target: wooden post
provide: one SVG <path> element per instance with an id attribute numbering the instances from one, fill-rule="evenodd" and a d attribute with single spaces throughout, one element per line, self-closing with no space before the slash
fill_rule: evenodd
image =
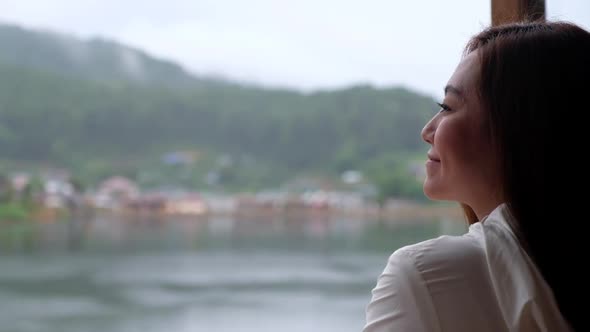
<path id="1" fill-rule="evenodd" d="M 494 26 L 506 23 L 515 22 L 526 20 L 545 20 L 545 0 L 491 0 L 492 10 L 492 23 Z"/>

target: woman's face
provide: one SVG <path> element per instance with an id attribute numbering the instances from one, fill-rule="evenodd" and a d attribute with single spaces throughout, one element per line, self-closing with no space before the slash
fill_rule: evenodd
<path id="1" fill-rule="evenodd" d="M 426 163 L 426 179 L 424 183 L 424 193 L 430 198 L 436 200 L 448 200 L 455 201 L 469 205 L 477 212 L 478 206 L 489 205 L 497 206 L 496 202 L 488 202 L 493 198 L 498 199 L 499 185 L 498 159 L 491 143 L 491 139 L 486 126 L 487 121 L 476 92 L 476 86 L 479 73 L 479 60 L 476 52 L 472 52 L 462 60 L 456 69 L 445 88 L 445 96 L 441 110 L 426 125 L 422 131 L 422 138 L 432 146 L 428 152 L 428 159 Z"/>

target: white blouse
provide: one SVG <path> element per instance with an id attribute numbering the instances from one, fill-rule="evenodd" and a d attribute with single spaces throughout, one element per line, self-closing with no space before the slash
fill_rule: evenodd
<path id="1" fill-rule="evenodd" d="M 467 234 L 460 236 L 444 236 L 399 249 L 392 254 L 372 293 L 372 299 L 367 307 L 365 332 L 399 331 L 408 332 L 419 331 L 438 332 L 567 331 L 572 331 L 559 311 L 551 290 L 530 258 L 520 246 L 506 219 L 510 217 L 507 208 L 503 203 L 481 221 L 471 225 Z"/>

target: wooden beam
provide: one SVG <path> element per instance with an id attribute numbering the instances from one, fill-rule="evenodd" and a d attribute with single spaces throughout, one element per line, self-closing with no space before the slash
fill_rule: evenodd
<path id="1" fill-rule="evenodd" d="M 545 0 L 491 0 L 492 10 L 492 25 L 498 25 L 506 23 L 515 22 L 526 20 L 545 20 Z"/>

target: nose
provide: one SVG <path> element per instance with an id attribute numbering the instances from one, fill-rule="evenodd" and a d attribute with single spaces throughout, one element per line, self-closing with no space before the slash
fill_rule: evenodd
<path id="1" fill-rule="evenodd" d="M 432 145 L 433 143 L 434 136 L 435 130 L 435 117 L 433 117 L 423 128 L 421 132 L 421 136 L 424 141 Z"/>

